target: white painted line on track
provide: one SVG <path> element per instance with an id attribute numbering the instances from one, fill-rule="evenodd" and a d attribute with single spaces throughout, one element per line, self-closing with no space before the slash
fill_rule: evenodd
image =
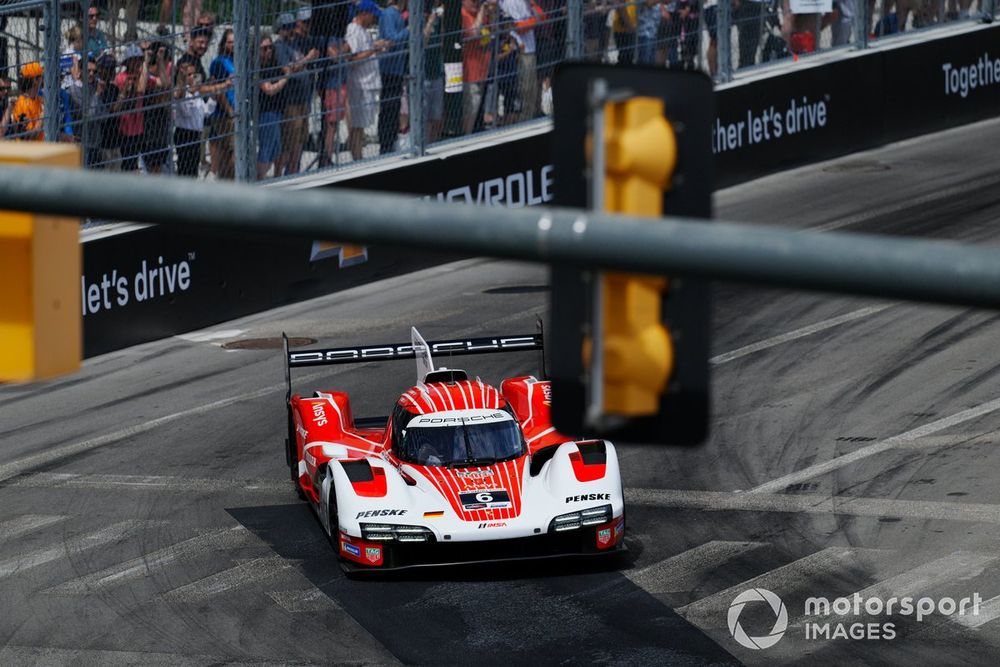
<path id="1" fill-rule="evenodd" d="M 757 342 L 710 358 L 709 363 L 713 365 L 719 365 L 795 340 L 850 322 L 874 315 L 892 307 L 896 304 L 884 304 L 860 309 Z"/>
<path id="2" fill-rule="evenodd" d="M 783 476 L 750 489 L 747 493 L 772 493 L 784 490 L 788 485 L 802 482 L 839 469 L 845 466 L 954 426 L 1000 410 L 1000 397 L 916 428 L 862 448 Z"/>
<path id="3" fill-rule="evenodd" d="M 151 575 L 153 571 L 171 563 L 189 554 L 217 550 L 237 548 L 258 541 L 255 535 L 240 525 L 200 535 L 84 576 L 67 581 L 43 592 L 55 594 L 83 594 L 99 588 L 107 588 Z"/>
<path id="4" fill-rule="evenodd" d="M 808 590 L 809 583 L 825 579 L 835 580 L 843 575 L 844 569 L 853 567 L 858 563 L 885 556 L 886 552 L 880 550 L 843 547 L 830 547 L 814 553 L 676 609 L 683 616 L 700 627 L 726 627 L 726 612 L 735 597 L 746 589 L 761 587 L 776 593 L 781 598 L 789 597 L 797 591 Z"/>
<path id="5" fill-rule="evenodd" d="M 210 492 L 243 491 L 251 493 L 270 493 L 287 495 L 292 487 L 290 482 L 286 481 L 251 479 L 247 480 L 231 479 L 192 478 L 175 476 L 52 473 L 30 473 L 14 482 L 11 486 L 35 488 L 90 488 L 106 490 L 136 490 L 186 492 Z"/>
<path id="6" fill-rule="evenodd" d="M 69 516 L 37 515 L 25 515 L 20 517 L 6 521 L 0 523 L 0 542 L 4 542 L 64 520 Z"/>
<path id="7" fill-rule="evenodd" d="M 226 330 L 215 330 L 203 331 L 195 333 L 181 334 L 174 337 L 189 342 L 208 342 L 223 339 L 234 338 L 244 333 L 244 329 L 228 329 Z"/>
<path id="8" fill-rule="evenodd" d="M 275 556 L 246 560 L 233 567 L 164 593 L 163 598 L 172 601 L 181 601 L 192 602 L 214 597 L 227 591 L 242 587 L 268 578 L 295 567 L 295 561 Z"/>
<path id="9" fill-rule="evenodd" d="M 767 546 L 763 543 L 754 542 L 710 541 L 641 569 L 622 572 L 628 579 L 641 588 L 654 595 L 692 591 L 713 572 L 735 558 Z"/>
<path id="10" fill-rule="evenodd" d="M 302 590 L 268 592 L 267 595 L 284 610 L 290 613 L 342 611 L 340 605 L 315 586 Z"/>
<path id="11" fill-rule="evenodd" d="M 42 549 L 10 558 L 0 562 L 0 579 L 62 558 L 70 554 L 116 542 L 126 538 L 141 527 L 150 526 L 163 522 L 140 521 L 129 520 L 117 523 L 95 532 L 69 539 L 57 546 Z"/>
<path id="12" fill-rule="evenodd" d="M 950 617 L 953 622 L 971 629 L 975 629 L 1000 617 L 1000 596 L 998 596 L 982 602 L 978 614 L 955 615 Z"/>
<path id="13" fill-rule="evenodd" d="M 892 577 L 874 584 L 858 592 L 862 599 L 877 597 L 883 600 L 893 597 L 913 597 L 930 594 L 933 588 L 957 580 L 966 580 L 981 574 L 986 567 L 997 560 L 998 556 L 994 555 L 964 551 L 957 551 Z"/>
<path id="14" fill-rule="evenodd" d="M 627 488 L 625 492 L 629 505 L 692 509 L 703 511 L 735 511 L 826 514 L 872 517 L 892 517 L 928 520 L 944 520 L 1000 524 L 1000 505 L 970 503 L 888 499 L 814 494 L 776 494 Z"/>

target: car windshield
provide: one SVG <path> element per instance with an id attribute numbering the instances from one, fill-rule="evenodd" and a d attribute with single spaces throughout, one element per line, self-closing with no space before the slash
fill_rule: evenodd
<path id="1" fill-rule="evenodd" d="M 485 423 L 472 421 L 456 417 L 457 425 L 432 425 L 422 426 L 416 423 L 421 419 L 413 419 L 404 433 L 401 450 L 402 458 L 417 465 L 441 466 L 486 465 L 519 457 L 523 452 L 523 439 L 517 423 L 509 418 Z"/>

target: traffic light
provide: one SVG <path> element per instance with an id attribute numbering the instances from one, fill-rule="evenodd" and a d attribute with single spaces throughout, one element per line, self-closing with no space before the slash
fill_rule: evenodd
<path id="1" fill-rule="evenodd" d="M 551 271 L 550 349 L 554 425 L 563 432 L 607 437 L 626 441 L 690 445 L 700 443 L 707 435 L 709 408 L 709 288 L 707 282 L 683 278 L 613 273 L 555 266 Z M 669 215 L 710 218 L 712 189 L 711 120 L 714 116 L 711 79 L 699 73 L 656 69 L 574 64 L 561 68 L 555 79 L 555 203 L 560 206 L 587 208 L 653 218 Z"/>
<path id="2" fill-rule="evenodd" d="M 77 370 L 82 356 L 81 257 L 78 220 L 0 210 L 0 382 L 17 382 L 43 379 Z M 60 167 L 79 167 L 79 148 L 67 144 L 28 142 L 0 142 L 0 163 Z"/>

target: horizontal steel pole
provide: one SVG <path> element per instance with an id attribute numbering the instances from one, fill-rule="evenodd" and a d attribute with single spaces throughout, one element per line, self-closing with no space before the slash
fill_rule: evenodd
<path id="1" fill-rule="evenodd" d="M 646 273 L 704 277 L 772 286 L 1000 308 L 1000 248 L 964 245 L 953 242 L 892 238 L 860 234 L 802 232 L 768 226 L 673 218 L 654 220 L 556 208 L 509 209 L 422 202 L 416 197 L 331 188 L 293 191 L 235 184 L 26 167 L 0 167 L 0 208 L 53 214 L 211 228 L 241 232 L 264 232 L 357 243 L 388 244 L 409 248 Z"/>

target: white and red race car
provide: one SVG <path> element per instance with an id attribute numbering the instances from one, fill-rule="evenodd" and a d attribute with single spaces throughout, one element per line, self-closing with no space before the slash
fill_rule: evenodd
<path id="1" fill-rule="evenodd" d="M 425 342 L 414 328 L 411 343 L 346 348 L 290 351 L 285 338 L 288 427 L 285 456 L 298 491 L 313 507 L 346 571 L 385 570 L 418 566 L 578 555 L 618 554 L 625 549 L 624 501 L 615 446 L 604 440 L 574 440 L 558 433 L 549 421 L 550 384 L 531 376 L 507 378 L 496 388 L 457 369 L 435 368 L 432 355 L 455 355 L 542 349 L 542 334 Z M 402 358 L 417 359 L 418 383 L 400 395 L 387 418 L 354 419 L 347 392 L 319 391 L 308 397 L 291 394 L 291 370 L 302 367 Z"/>

